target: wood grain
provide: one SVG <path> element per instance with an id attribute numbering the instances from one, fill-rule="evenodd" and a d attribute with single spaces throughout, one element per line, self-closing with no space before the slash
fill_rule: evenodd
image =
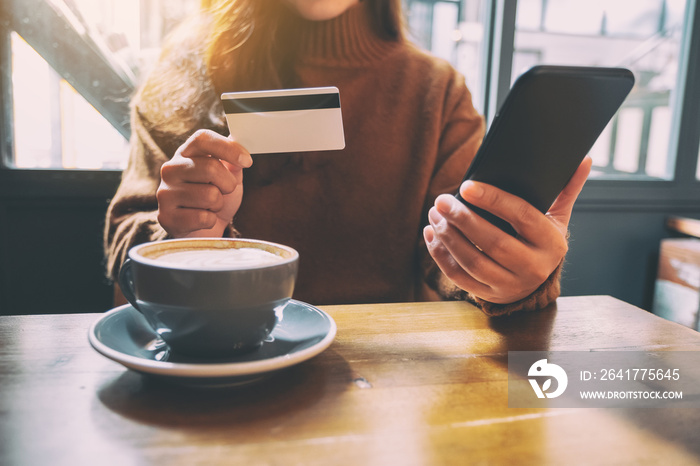
<path id="1" fill-rule="evenodd" d="M 100 356 L 87 343 L 87 329 L 99 315 L 0 316 L 0 464 L 193 464 L 298 465 L 581 464 L 700 464 L 700 410 L 644 409 L 513 409 L 507 407 L 507 352 L 515 350 L 581 350 L 648 349 L 700 351 L 700 334 L 608 296 L 560 298 L 556 305 L 539 312 L 498 319 L 489 318 L 467 303 L 449 302 L 338 306 L 322 307 L 338 322 L 337 340 L 321 355 L 248 388 L 217 390 L 187 389 L 142 376 Z"/>

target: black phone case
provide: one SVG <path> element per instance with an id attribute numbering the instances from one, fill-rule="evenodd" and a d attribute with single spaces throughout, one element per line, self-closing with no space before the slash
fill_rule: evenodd
<path id="1" fill-rule="evenodd" d="M 464 179 L 488 183 L 524 199 L 545 214 L 634 86 L 634 77 L 629 70 L 621 68 L 562 66 L 543 66 L 534 66 L 517 79 L 495 117 Z M 469 204 L 457 194 L 457 198 L 486 219 L 515 236 L 515 230 L 505 220 Z"/>

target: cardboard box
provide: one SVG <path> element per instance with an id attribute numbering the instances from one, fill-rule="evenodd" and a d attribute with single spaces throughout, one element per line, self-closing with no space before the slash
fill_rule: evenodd
<path id="1" fill-rule="evenodd" d="M 674 239 L 661 240 L 658 271 L 656 279 L 652 312 L 660 316 L 696 330 L 700 330 L 699 322 L 700 294 L 700 239 L 694 238 Z"/>

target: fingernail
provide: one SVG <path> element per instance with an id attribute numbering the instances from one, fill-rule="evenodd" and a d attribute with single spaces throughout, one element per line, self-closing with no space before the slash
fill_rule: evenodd
<path id="1" fill-rule="evenodd" d="M 245 168 L 250 168 L 248 167 L 252 166 L 253 162 L 251 155 L 247 152 L 242 152 L 239 156 L 238 161 L 239 165 L 240 165 Z"/>
<path id="2" fill-rule="evenodd" d="M 432 224 L 437 224 L 445 218 L 441 215 L 435 207 L 434 207 L 429 210 L 429 214 L 428 215 L 429 219 Z"/>
<path id="3" fill-rule="evenodd" d="M 455 199 L 454 196 L 448 195 L 439 195 L 435 202 L 435 207 L 439 214 L 445 216 L 449 216 L 452 211 L 453 207 L 452 203 Z"/>
<path id="4" fill-rule="evenodd" d="M 466 181 L 461 188 L 461 193 L 463 197 L 479 198 L 482 197 L 484 190 L 479 184 L 472 181 Z"/>
<path id="5" fill-rule="evenodd" d="M 423 231 L 425 241 L 428 245 L 430 242 L 431 244 L 434 239 L 434 232 L 431 226 L 426 226 Z"/>

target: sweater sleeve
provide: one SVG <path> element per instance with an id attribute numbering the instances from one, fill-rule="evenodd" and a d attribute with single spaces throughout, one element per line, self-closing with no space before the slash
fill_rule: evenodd
<path id="1" fill-rule="evenodd" d="M 500 316 L 509 315 L 517 311 L 534 311 L 545 307 L 556 300 L 560 293 L 560 281 L 562 266 L 561 262 L 556 269 L 540 287 L 530 295 L 518 301 L 512 303 L 502 304 L 493 303 L 482 299 L 475 295 L 463 290 L 458 287 L 435 267 L 433 271 L 434 276 L 433 281 L 437 291 L 443 299 L 460 300 L 465 300 L 476 305 L 486 314 L 490 316 Z"/>
<path id="2" fill-rule="evenodd" d="M 160 166 L 169 159 L 156 143 L 144 124 L 136 107 L 132 112 L 131 124 L 132 134 L 130 142 L 130 151 L 128 164 L 122 175 L 122 180 L 107 210 L 104 235 L 104 245 L 108 278 L 115 278 L 121 265 L 126 258 L 128 250 L 135 244 L 167 238 L 167 234 L 157 221 L 158 207 L 156 197 L 156 191 L 160 182 Z"/>
<path id="3" fill-rule="evenodd" d="M 447 93 L 443 128 L 435 172 L 431 182 L 423 217 L 427 219 L 427 212 L 438 195 L 442 193 L 456 193 L 468 166 L 472 161 L 484 136 L 485 124 L 472 105 L 471 96 L 464 82 L 459 80 Z M 560 295 L 560 279 L 562 264 L 557 267 L 543 284 L 529 296 L 516 302 L 505 304 L 492 303 L 459 288 L 443 274 L 428 252 L 423 240 L 419 247 L 424 280 L 427 285 L 439 294 L 442 299 L 457 299 L 466 300 L 478 306 L 485 314 L 493 316 L 507 315 L 517 311 L 528 311 L 543 308 L 555 300 Z"/>

